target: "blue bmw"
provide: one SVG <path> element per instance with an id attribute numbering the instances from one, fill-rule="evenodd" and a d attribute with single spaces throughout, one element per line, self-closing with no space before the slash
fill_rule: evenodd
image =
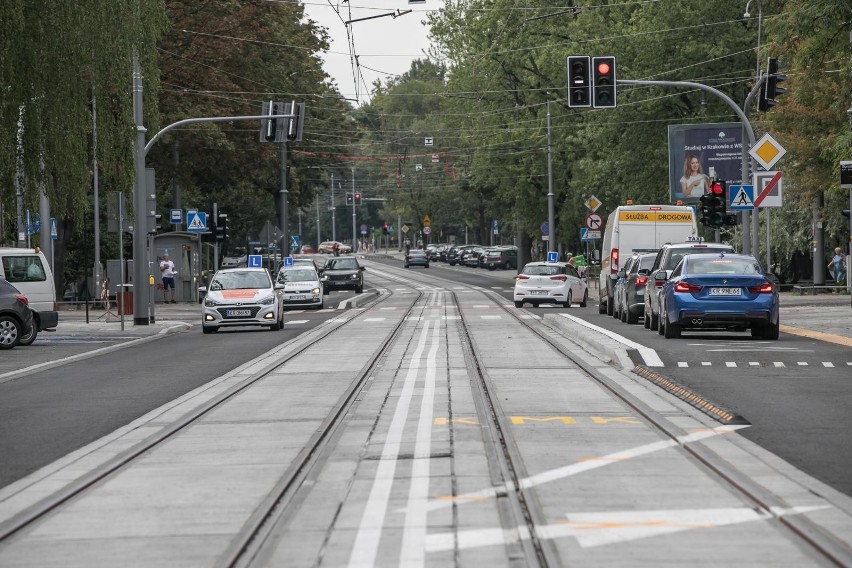
<path id="1" fill-rule="evenodd" d="M 659 333 L 667 338 L 678 338 L 683 329 L 731 329 L 737 331 L 751 330 L 751 334 L 754 338 L 777 340 L 779 336 L 779 299 L 776 287 L 765 275 L 758 261 L 751 255 L 723 253 L 685 256 L 666 281 L 664 270 L 653 274 L 655 280 L 665 280 L 661 294 L 661 303 Z"/>

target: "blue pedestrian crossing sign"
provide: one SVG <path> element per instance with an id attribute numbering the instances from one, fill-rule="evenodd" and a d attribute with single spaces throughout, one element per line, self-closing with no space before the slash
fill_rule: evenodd
<path id="1" fill-rule="evenodd" d="M 194 232 L 205 232 L 207 229 L 206 221 L 207 215 L 203 212 L 195 212 L 187 212 L 187 231 Z"/>
<path id="2" fill-rule="evenodd" d="M 754 209 L 754 185 L 731 185 L 729 188 L 729 209 L 734 210 L 750 210 Z"/>
<path id="3" fill-rule="evenodd" d="M 558 253 L 554 251 L 555 252 L 548 252 L 547 255 L 547 262 L 550 263 L 554 263 L 558 262 Z"/>
<path id="4" fill-rule="evenodd" d="M 248 255 L 248 267 L 258 268 L 262 268 L 262 255 Z"/>

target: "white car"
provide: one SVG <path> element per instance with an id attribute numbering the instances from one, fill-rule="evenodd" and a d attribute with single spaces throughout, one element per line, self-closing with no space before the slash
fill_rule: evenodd
<path id="1" fill-rule="evenodd" d="M 515 306 L 519 308 L 523 307 L 524 303 L 529 303 L 535 306 L 546 303 L 560 304 L 569 307 L 573 304 L 577 304 L 581 307 L 586 307 L 588 298 L 587 282 L 580 277 L 575 266 L 564 262 L 549 263 L 541 262 L 532 262 L 525 265 L 521 273 L 516 276 L 516 280 L 513 297 Z"/>
<path id="2" fill-rule="evenodd" d="M 265 268 L 233 268 L 218 270 L 205 290 L 199 289 L 205 294 L 202 304 L 202 329 L 205 334 L 214 333 L 222 327 L 261 326 L 267 327 L 272 331 L 281 330 L 284 322 L 282 293 L 285 285 L 274 282 Z"/>
<path id="3" fill-rule="evenodd" d="M 280 268 L 276 278 L 277 282 L 284 285 L 283 298 L 285 307 L 296 306 L 322 309 L 324 305 L 323 285 L 317 272 L 311 265 L 294 265 Z"/>

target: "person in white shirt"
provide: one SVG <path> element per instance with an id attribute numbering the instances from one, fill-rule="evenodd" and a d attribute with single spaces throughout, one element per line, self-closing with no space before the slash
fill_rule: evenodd
<path id="1" fill-rule="evenodd" d="M 699 197 L 709 190 L 709 178 L 704 174 L 698 157 L 692 154 L 688 154 L 685 159 L 683 176 L 680 180 L 681 192 L 684 198 Z"/>
<path id="2" fill-rule="evenodd" d="M 176 305 L 176 294 L 174 277 L 176 273 L 174 264 L 170 259 L 169 253 L 167 253 L 164 254 L 160 263 L 160 268 L 162 280 L 164 297 L 164 302 L 169 304 L 169 289 L 170 291 L 171 303 Z"/>

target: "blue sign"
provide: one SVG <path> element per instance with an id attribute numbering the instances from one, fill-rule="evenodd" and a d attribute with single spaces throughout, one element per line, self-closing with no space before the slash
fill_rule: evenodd
<path id="1" fill-rule="evenodd" d="M 547 255 L 547 262 L 550 263 L 554 263 L 558 262 L 558 253 L 554 251 L 555 252 L 548 252 Z"/>
<path id="2" fill-rule="evenodd" d="M 730 185 L 728 188 L 729 209 L 734 210 L 750 210 L 754 209 L 754 185 Z"/>
<path id="3" fill-rule="evenodd" d="M 292 235 L 290 239 L 291 239 L 291 249 L 294 253 L 298 251 L 300 247 L 300 243 L 301 239 L 299 235 Z"/>
<path id="4" fill-rule="evenodd" d="M 248 267 L 258 268 L 262 267 L 262 255 L 248 255 Z"/>
<path id="5" fill-rule="evenodd" d="M 207 228 L 206 220 L 207 216 L 205 212 L 188 212 L 187 217 L 187 231 L 192 232 L 205 232 Z"/>
<path id="6" fill-rule="evenodd" d="M 581 241 L 592 240 L 588 238 L 588 234 L 589 230 L 588 228 L 580 228 L 580 237 Z"/>
<path id="7" fill-rule="evenodd" d="M 51 239 L 55 240 L 58 239 L 58 234 L 57 229 L 56 218 L 51 217 L 53 218 L 50 218 L 50 225 Z"/>
<path id="8" fill-rule="evenodd" d="M 183 218 L 183 214 L 182 209 L 170 209 L 170 216 L 171 224 L 176 224 L 178 225 L 182 223 Z"/>
<path id="9" fill-rule="evenodd" d="M 293 266 L 294 262 L 294 261 L 293 257 L 289 256 L 284 258 L 284 260 L 283 265 L 287 267 L 292 266 Z"/>
<path id="10" fill-rule="evenodd" d="M 545 236 L 549 235 L 549 222 L 547 221 L 543 221 L 540 227 L 541 235 Z"/>

